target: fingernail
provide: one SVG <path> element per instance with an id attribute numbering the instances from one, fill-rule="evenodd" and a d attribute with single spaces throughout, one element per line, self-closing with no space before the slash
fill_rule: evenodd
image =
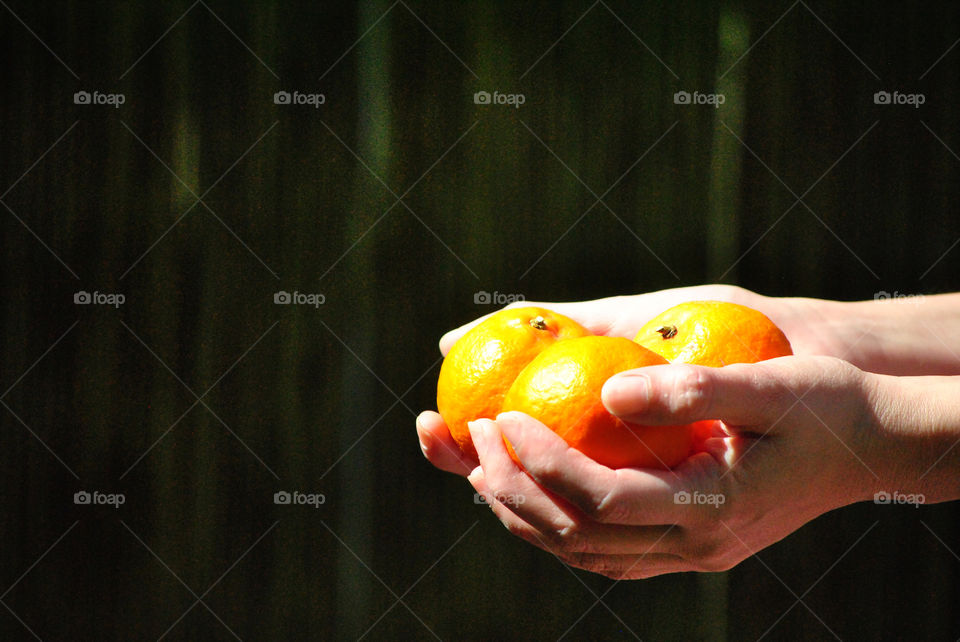
<path id="1" fill-rule="evenodd" d="M 614 376 L 608 380 L 603 387 L 601 396 L 604 404 L 612 414 L 626 414 L 639 411 L 647 407 L 649 403 L 650 390 L 649 379 L 647 375 L 635 373 Z"/>
<path id="2" fill-rule="evenodd" d="M 474 444 L 478 451 L 484 446 L 487 435 L 487 429 L 484 421 L 475 420 L 467 423 Z"/>
<path id="3" fill-rule="evenodd" d="M 521 447 L 522 441 L 520 431 L 516 426 L 516 420 L 512 412 L 501 413 L 497 417 L 497 424 L 515 451 Z"/>
<path id="4" fill-rule="evenodd" d="M 476 466 L 467 477 L 468 481 L 474 486 L 483 476 L 483 472 L 481 466 Z"/>

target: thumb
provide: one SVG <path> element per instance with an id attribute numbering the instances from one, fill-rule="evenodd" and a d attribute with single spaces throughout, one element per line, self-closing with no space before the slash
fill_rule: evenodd
<path id="1" fill-rule="evenodd" d="M 627 422 L 652 425 L 669 425 L 689 423 L 702 420 L 719 419 L 729 426 L 747 428 L 775 423 L 791 410 L 798 398 L 788 385 L 781 373 L 765 364 L 734 364 L 721 368 L 687 365 L 660 365 L 622 372 L 608 379 L 602 390 L 601 399 L 608 411 Z"/>

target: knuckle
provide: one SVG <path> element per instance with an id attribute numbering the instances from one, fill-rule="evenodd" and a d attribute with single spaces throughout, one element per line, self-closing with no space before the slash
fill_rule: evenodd
<path id="1" fill-rule="evenodd" d="M 669 407 L 672 412 L 696 415 L 706 412 L 710 407 L 712 400 L 712 387 L 706 370 L 700 367 L 686 366 L 678 373 L 674 381 L 674 388 Z"/>
<path id="2" fill-rule="evenodd" d="M 552 538 L 557 548 L 565 553 L 581 554 L 593 551 L 593 547 L 589 537 L 581 525 L 576 523 L 556 530 L 555 534 Z"/>
<path id="3" fill-rule="evenodd" d="M 600 500 L 585 507 L 586 514 L 592 519 L 601 523 L 621 523 L 626 521 L 630 513 L 630 506 L 622 499 L 621 488 L 621 475 L 620 470 L 613 471 L 616 476 L 613 485 L 609 490 Z"/>
<path id="4" fill-rule="evenodd" d="M 615 524 L 626 522 L 629 512 L 627 505 L 622 502 L 614 499 L 609 494 L 600 502 L 590 507 L 587 515 L 599 523 Z"/>
<path id="5" fill-rule="evenodd" d="M 783 403 L 787 400 L 793 401 L 804 392 L 801 385 L 792 381 L 793 373 L 763 362 L 746 364 L 739 363 L 729 365 L 724 368 L 734 375 L 742 377 L 749 392 L 749 403 L 754 412 L 760 417 L 779 418 L 785 408 Z"/>

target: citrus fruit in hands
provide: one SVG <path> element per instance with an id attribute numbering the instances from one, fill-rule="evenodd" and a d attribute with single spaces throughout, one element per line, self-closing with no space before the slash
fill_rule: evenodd
<path id="1" fill-rule="evenodd" d="M 768 318 L 758 311 L 742 305 L 718 301 L 693 301 L 679 304 L 663 312 L 642 327 L 634 339 L 637 343 L 657 353 L 672 363 L 682 363 L 718 367 L 735 363 L 750 363 L 793 354 L 789 341 L 780 329 Z"/>
<path id="2" fill-rule="evenodd" d="M 563 438 L 568 444 L 600 463 L 614 469 L 632 466 L 662 468 L 672 467 L 687 457 L 692 447 L 693 431 L 692 426 L 646 426 L 627 423 L 609 413 L 601 401 L 601 390 L 607 379 L 617 373 L 640 367 L 668 363 L 662 357 L 627 339 L 603 336 L 590 336 L 557 342 L 541 352 L 518 375 L 503 400 L 502 411 L 521 411 L 542 422 Z"/>
<path id="3" fill-rule="evenodd" d="M 464 453 L 476 459 L 477 454 L 469 433 L 467 422 L 482 418 L 494 419 L 501 410 L 502 400 L 516 377 L 540 352 L 561 339 L 588 336 L 590 332 L 571 319 L 546 309 L 534 307 L 504 309 L 492 315 L 468 331 L 451 348 L 441 366 L 437 391 L 437 407 L 450 432 Z"/>
<path id="4" fill-rule="evenodd" d="M 638 332 L 634 340 L 641 345 L 659 354 L 670 362 L 717 367 L 738 363 L 751 363 L 793 354 L 789 341 L 780 329 L 767 317 L 758 311 L 742 305 L 718 301 L 693 301 L 679 304 L 665 311 L 645 324 Z M 706 439 L 712 436 L 717 421 L 707 420 L 694 423 L 695 450 L 699 450 Z"/>

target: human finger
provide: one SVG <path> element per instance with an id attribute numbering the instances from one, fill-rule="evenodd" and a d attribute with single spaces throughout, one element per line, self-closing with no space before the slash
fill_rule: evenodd
<path id="1" fill-rule="evenodd" d="M 794 365 L 802 365 L 801 357 L 785 357 L 769 362 L 750 364 L 734 364 L 719 368 L 683 364 L 652 366 L 618 373 L 606 381 L 601 392 L 601 399 L 609 412 L 630 423 L 665 425 L 688 423 L 702 420 L 719 419 L 729 426 L 748 428 L 772 423 L 781 418 L 804 392 L 797 384 L 804 371 L 788 373 L 774 361 L 793 360 Z"/>
<path id="2" fill-rule="evenodd" d="M 660 525 L 676 523 L 682 514 L 678 509 L 675 499 L 676 493 L 687 490 L 690 484 L 700 483 L 700 479 L 685 478 L 675 471 L 634 468 L 611 469 L 598 463 L 570 446 L 558 435 L 539 422 L 522 413 L 509 412 L 498 415 L 497 424 L 509 440 L 528 475 L 549 491 L 571 502 L 584 514 L 594 520 L 605 524 Z"/>
<path id="3" fill-rule="evenodd" d="M 459 446 L 453 438 L 441 416 L 433 411 L 424 411 L 416 419 L 417 432 L 423 454 L 433 465 L 442 470 L 466 477 L 478 462 L 463 453 Z"/>

